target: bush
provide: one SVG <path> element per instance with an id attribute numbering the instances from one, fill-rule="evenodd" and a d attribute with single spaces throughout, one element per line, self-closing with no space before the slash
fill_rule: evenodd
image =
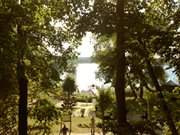
<path id="1" fill-rule="evenodd" d="M 61 115 L 60 110 L 56 110 L 58 109 L 56 108 L 55 107 L 52 103 L 45 99 L 42 99 L 38 100 L 33 109 L 31 113 L 30 111 L 30 116 L 33 120 L 34 118 L 35 123 L 31 129 L 36 129 L 36 130 L 40 135 L 40 133 L 45 134 L 50 134 L 51 132 L 51 127 L 53 123 L 57 122 Z"/>

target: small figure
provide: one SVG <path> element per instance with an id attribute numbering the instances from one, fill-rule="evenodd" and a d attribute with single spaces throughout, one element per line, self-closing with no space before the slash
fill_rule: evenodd
<path id="1" fill-rule="evenodd" d="M 63 129 L 62 127 L 61 132 L 63 135 L 67 135 L 68 129 L 64 123 Z"/>
<path id="2" fill-rule="evenodd" d="M 91 119 L 91 125 L 92 123 L 91 128 L 91 135 L 95 135 L 95 120 L 93 116 Z"/>

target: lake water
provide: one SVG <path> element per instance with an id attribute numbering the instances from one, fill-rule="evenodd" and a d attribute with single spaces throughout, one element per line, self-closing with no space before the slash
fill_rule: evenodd
<path id="1" fill-rule="evenodd" d="M 91 85 L 92 85 L 94 84 L 99 86 L 103 83 L 101 82 L 97 79 L 96 80 L 96 76 L 95 74 L 98 69 L 98 64 L 92 63 L 86 63 L 84 64 L 78 64 L 77 68 L 76 69 L 76 82 L 80 91 L 85 90 L 86 90 L 90 89 Z"/>

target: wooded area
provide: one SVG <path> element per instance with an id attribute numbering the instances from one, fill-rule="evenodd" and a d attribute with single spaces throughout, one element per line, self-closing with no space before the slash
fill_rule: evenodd
<path id="1" fill-rule="evenodd" d="M 118 135 L 157 135 L 161 134 L 166 135 L 178 135 L 180 132 L 180 33 L 180 0 L 78 0 L 0 0 L 0 107 L 0 135 L 32 135 L 36 134 L 41 135 L 45 135 L 53 134 L 53 126 L 60 122 L 64 113 L 72 115 L 77 101 L 84 101 L 96 99 L 95 110 L 96 115 L 101 121 L 95 126 L 101 129 L 103 135 L 109 132 Z M 78 59 L 78 55 L 77 48 L 81 45 L 81 41 L 87 32 L 92 32 L 96 44 L 94 47 L 95 51 L 92 59 L 100 66 L 96 76 L 111 85 L 107 88 L 100 88 L 95 86 L 99 93 L 96 95 L 83 97 L 78 91 L 74 77 Z M 177 79 L 173 84 L 168 83 L 168 76 L 166 72 L 168 69 L 172 69 Z M 62 108 L 57 108 L 56 103 L 63 101 Z M 140 121 L 136 116 L 141 116 Z"/>

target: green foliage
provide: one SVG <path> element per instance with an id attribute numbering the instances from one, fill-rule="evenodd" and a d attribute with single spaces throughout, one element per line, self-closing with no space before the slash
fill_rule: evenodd
<path id="1" fill-rule="evenodd" d="M 172 111 L 172 115 L 174 120 L 176 121 L 174 122 L 178 122 L 179 120 L 180 114 L 179 113 L 180 99 L 180 88 L 179 87 L 175 87 L 177 88 L 174 88 L 172 92 L 164 91 L 165 98 L 169 106 Z"/>
<path id="2" fill-rule="evenodd" d="M 143 93 L 145 89 L 153 92 L 154 86 L 151 80 L 151 76 L 147 75 L 148 71 L 146 64 L 146 59 L 149 59 L 154 65 L 155 76 L 159 82 L 165 81 L 165 76 L 164 71 L 161 65 L 162 63 L 169 62 L 168 64 L 172 64 L 173 57 L 175 57 L 179 59 L 178 50 L 179 43 L 177 38 L 174 38 L 179 36 L 178 31 L 179 27 L 179 23 L 176 25 L 174 24 L 176 16 L 178 12 L 178 3 L 170 1 L 156 1 L 127 1 L 125 8 L 125 14 L 123 26 L 124 31 L 117 30 L 121 32 L 121 37 L 118 37 L 122 42 L 118 44 L 116 50 L 119 46 L 119 51 L 115 51 L 113 43 L 109 42 L 114 32 L 118 31 L 114 28 L 119 28 L 116 21 L 119 16 L 117 14 L 116 7 L 119 1 L 117 3 L 109 1 L 95 1 L 91 11 L 80 18 L 80 25 L 86 26 L 87 30 L 97 34 L 97 39 L 100 39 L 97 44 L 96 49 L 96 59 L 100 65 L 100 77 L 102 77 L 108 82 L 112 82 L 113 87 L 115 81 L 117 83 L 121 81 L 118 85 L 123 85 L 124 80 L 116 80 L 115 79 L 115 72 L 120 70 L 114 68 L 118 65 L 116 62 L 120 63 L 122 61 L 123 64 L 124 59 L 118 59 L 115 55 L 121 55 L 118 57 L 124 58 L 122 52 L 125 52 L 127 70 L 126 68 L 126 79 L 128 83 L 125 85 L 129 85 L 135 96 L 137 99 L 137 91 L 141 91 L 139 96 L 142 100 L 144 98 Z M 157 54 L 161 56 L 161 61 L 156 61 L 154 57 Z M 176 72 L 178 75 L 178 66 L 177 62 L 172 66 L 176 67 Z M 156 108 L 155 112 L 160 112 L 159 110 L 160 106 L 156 105 L 155 108 Z M 116 93 L 119 91 L 123 91 L 120 86 Z M 123 70 L 118 73 L 122 75 L 124 74 Z M 117 97 L 121 97 L 122 100 L 124 95 L 118 95 Z M 123 69 L 119 66 L 125 66 L 124 65 L 119 65 L 118 69 Z M 118 22 L 120 26 L 123 23 Z M 126 110 L 123 107 L 122 112 Z M 165 51 L 165 50 L 169 50 L 169 53 Z M 161 100 L 158 100 L 161 104 Z M 118 14 L 122 15 L 123 13 Z"/>
<path id="3" fill-rule="evenodd" d="M 85 93 L 84 93 L 80 92 L 82 93 L 78 93 L 74 96 L 76 96 L 76 101 L 81 102 L 92 102 L 92 100 L 94 97 L 95 96 Z"/>
<path id="4" fill-rule="evenodd" d="M 60 110 L 57 110 L 57 109 L 51 102 L 46 99 L 38 99 L 34 104 L 34 106 L 30 112 L 30 119 L 31 117 L 34 121 L 34 125 L 32 125 L 32 126 L 29 130 L 29 132 L 38 132 L 35 134 L 39 133 L 37 134 L 50 134 L 52 129 L 52 124 L 55 124 L 60 119 L 61 115 L 61 114 Z M 34 128 L 34 130 L 36 129 L 37 131 L 33 131 Z"/>
<path id="5" fill-rule="evenodd" d="M 16 95 L 12 95 L 10 96 L 9 96 L 3 100 L 0 100 L 0 107 L 1 105 L 0 112 L 0 134 L 5 135 L 16 135 L 17 133 L 17 126 L 18 118 L 17 120 L 18 109 L 18 105 L 17 101 L 18 99 Z"/>
<path id="6" fill-rule="evenodd" d="M 15 21 L 13 17 L 11 11 L 11 7 L 8 11 L 8 8 L 11 6 L 15 6 L 14 3 L 9 1 L 9 3 L 4 2 L 4 7 L 2 2 L 0 6 L 1 7 L 0 12 L 0 27 L 1 31 L 0 36 L 0 59 L 1 63 L 0 68 L 0 83 L 1 87 L 0 92 L 1 94 L 0 98 L 5 98 L 11 93 L 16 93 L 17 88 L 16 81 L 13 80 L 16 80 L 15 68 L 15 63 L 14 63 L 16 59 L 14 56 L 15 56 L 16 52 L 14 49 L 15 46 L 16 36 L 14 33 L 15 31 L 14 27 L 15 27 L 14 21 Z"/>
<path id="7" fill-rule="evenodd" d="M 70 95 L 74 92 L 76 91 L 76 86 L 74 78 L 70 77 L 72 76 L 67 76 L 64 81 L 62 87 L 64 91 L 65 92 L 66 92 Z"/>
<path id="8" fill-rule="evenodd" d="M 26 75 L 29 81 L 29 104 L 36 103 L 30 107 L 32 110 L 32 119 L 38 122 L 38 126 L 43 127 L 41 133 L 49 133 L 51 124 L 59 117 L 59 113 L 51 102 L 43 97 L 49 97 L 53 98 L 58 96 L 57 89 L 61 87 L 59 81 L 61 81 L 61 75 L 65 72 L 74 72 L 74 65 L 72 61 L 78 56 L 75 50 L 79 44 L 79 39 L 88 31 L 95 33 L 97 38 L 97 43 L 95 47 L 95 59 L 100 65 L 100 69 L 98 76 L 104 78 L 106 82 L 111 82 L 114 86 L 115 69 L 117 60 L 116 56 L 115 43 L 117 39 L 116 28 L 117 22 L 116 1 L 95 0 L 93 3 L 87 0 L 52 1 L 30 0 L 22 0 L 20 5 L 14 0 L 0 0 L 0 59 L 1 63 L 0 68 L 0 103 L 1 107 L 0 112 L 0 134 L 14 134 L 17 129 L 17 97 L 18 92 L 17 75 L 17 64 L 20 58 L 25 65 Z M 153 63 L 156 76 L 160 82 L 164 82 L 167 78 L 161 65 L 165 63 L 174 68 L 177 75 L 180 76 L 179 45 L 180 38 L 179 29 L 180 25 L 179 16 L 180 11 L 178 1 L 166 1 L 162 0 L 144 1 L 135 0 L 133 1 L 127 1 L 125 8 L 124 27 L 126 62 L 126 81 L 135 96 L 138 97 L 138 92 L 141 99 L 131 100 L 127 100 L 127 108 L 129 112 L 141 113 L 146 110 L 146 100 L 150 101 L 151 111 L 151 122 L 156 124 L 160 122 L 161 128 L 165 128 L 164 132 L 168 131 L 167 126 L 162 126 L 165 122 L 162 115 L 158 99 L 156 93 L 147 94 L 147 90 L 152 92 L 154 88 L 148 74 L 147 76 L 147 69 L 144 58 L 146 57 Z M 114 100 L 109 94 L 107 91 L 101 91 L 98 99 L 97 110 L 98 117 L 102 118 L 106 121 L 103 126 L 114 132 L 117 131 L 117 123 L 112 120 L 117 120 L 117 109 L 114 104 Z M 179 116 L 179 87 L 171 92 L 164 91 L 163 93 L 167 102 L 171 109 L 173 114 L 173 118 L 177 123 Z M 76 90 L 75 81 L 71 77 L 67 77 L 62 86 L 64 91 L 71 95 Z M 70 95 L 64 103 L 72 108 L 74 101 L 69 102 Z M 160 56 L 161 60 L 157 60 L 153 57 L 156 55 Z M 102 117 L 107 116 L 107 120 Z M 47 93 L 40 96 L 43 92 Z M 53 53 L 49 50 L 54 50 Z M 142 93 L 145 91 L 144 96 Z"/>
<path id="9" fill-rule="evenodd" d="M 99 116 L 100 117 L 102 118 L 103 117 L 107 114 L 104 113 L 108 113 L 108 109 L 109 111 L 111 107 L 114 102 L 113 101 L 112 89 L 108 88 L 110 89 L 99 89 L 98 91 L 98 95 L 96 99 L 96 103 L 97 101 L 96 105 L 97 113 L 100 113 Z"/>
<path id="10" fill-rule="evenodd" d="M 71 97 L 64 96 L 63 100 L 62 109 L 64 112 L 72 113 L 72 110 L 75 108 L 73 108 L 76 104 L 76 100 L 74 96 L 69 96 Z"/>
<path id="11" fill-rule="evenodd" d="M 13 105 L 11 104 L 6 104 L 5 99 L 10 97 L 14 94 L 18 94 L 17 73 L 16 69 L 18 63 L 20 59 L 23 64 L 24 62 L 25 74 L 29 81 L 29 105 L 33 101 L 39 100 L 39 94 L 43 91 L 50 93 L 56 93 L 54 89 L 60 88 L 59 83 L 61 79 L 60 76 L 63 72 L 67 72 L 72 70 L 72 62 L 76 57 L 77 53 L 73 50 L 79 45 L 78 39 L 75 39 L 73 34 L 69 32 L 69 29 L 72 25 L 72 20 L 67 20 L 63 17 L 68 15 L 70 12 L 68 5 L 66 5 L 66 2 L 60 1 L 40 1 L 22 0 L 20 5 L 18 2 L 19 1 L 3 0 L 0 3 L 0 27 L 1 31 L 0 36 L 0 59 L 1 63 L 0 68 L 0 83 L 1 87 L 0 92 L 0 103 L 2 100 L 3 108 L 11 108 L 7 105 Z M 48 106 L 46 107 L 32 106 L 32 111 L 35 107 L 41 110 L 41 115 L 46 115 L 42 110 L 50 111 L 49 113 L 56 111 L 48 102 L 44 102 Z M 11 116 L 13 115 L 8 112 L 9 117 L 3 116 L 2 121 L 12 121 Z M 60 21 L 62 21 L 67 25 L 66 29 L 60 26 L 58 27 L 54 24 L 61 23 Z M 8 134 L 10 131 L 7 130 L 8 125 L 6 123 L 7 127 L 2 126 L 3 134 L 6 129 Z M 50 121 L 54 121 L 56 119 L 51 119 L 49 116 L 43 118 L 46 118 Z M 68 43 L 68 47 L 64 47 L 65 43 Z M 9 129 L 15 129 L 9 125 Z M 39 119 L 39 115 L 38 117 L 34 117 L 34 119 Z M 17 124 L 15 120 L 15 126 L 17 129 Z M 4 113 L 2 109 L 0 113 Z M 44 126 L 42 122 L 38 122 Z M 54 114 L 48 114 L 54 116 L 55 118 Z M 17 117 L 17 113 L 16 115 L 13 117 Z M 54 50 L 53 52 L 50 50 Z"/>
<path id="12" fill-rule="evenodd" d="M 108 36 L 102 36 L 97 39 L 97 42 L 95 46 L 95 53 L 93 57 L 95 61 L 99 64 L 99 69 L 100 69 L 97 73 L 97 77 L 105 80 L 105 83 L 113 82 L 113 80 L 115 72 L 115 60 L 114 60 L 116 55 L 115 50 L 114 44 L 112 43 L 113 37 L 112 35 L 112 37 Z"/>
<path id="13" fill-rule="evenodd" d="M 38 101 L 37 102 L 35 106 L 35 108 L 32 113 L 34 114 L 34 118 L 38 120 L 41 124 L 42 121 L 42 123 L 48 121 L 53 121 L 53 119 L 58 119 L 58 115 L 59 115 L 57 111 L 56 110 L 55 106 L 52 106 L 54 105 L 45 99 L 43 99 Z"/>
<path id="14" fill-rule="evenodd" d="M 57 27 L 54 25 L 58 22 L 59 18 L 66 23 L 69 21 L 62 17 L 66 15 L 71 11 L 67 11 L 63 13 L 58 18 L 59 9 L 59 5 L 66 7 L 66 4 L 61 1 L 57 2 L 49 1 L 50 2 L 42 1 L 31 1 L 27 0 L 21 2 L 20 6 L 17 1 L 12 2 L 10 1 L 1 1 L 0 20 L 0 27 L 2 31 L 0 35 L 0 41 L 1 45 L 0 50 L 0 59 L 4 64 L 1 65 L 1 69 L 0 80 L 1 84 L 8 84 L 5 86 L 12 86 L 16 87 L 14 80 L 16 80 L 16 72 L 15 70 L 18 58 L 23 55 L 23 60 L 26 67 L 26 71 L 28 78 L 39 82 L 46 87 L 54 84 L 54 81 L 59 81 L 60 79 L 59 75 L 64 71 L 69 71 L 70 67 L 71 68 L 69 63 L 72 63 L 72 59 L 76 59 L 76 54 L 74 50 L 78 46 L 78 41 L 69 33 L 67 29 L 63 29 L 62 27 Z M 25 43 L 27 45 L 22 45 L 23 41 L 20 40 L 23 38 L 18 36 L 18 32 L 24 35 Z M 55 51 L 53 55 L 49 50 L 49 48 L 53 48 Z M 69 46 L 66 48 L 64 47 L 64 43 L 69 43 Z M 3 88 L 6 90 L 0 89 L 4 92 L 9 90 L 11 88 Z M 9 78 L 8 80 L 4 80 L 1 78 Z M 73 45 L 71 44 L 73 41 Z"/>
<path id="15" fill-rule="evenodd" d="M 114 93 L 112 93 L 112 89 L 110 88 L 106 88 L 108 89 L 99 89 L 98 92 L 98 96 L 96 98 L 96 116 L 102 120 L 102 122 L 97 125 L 100 129 L 101 127 L 104 134 L 105 133 L 109 131 L 114 132 L 115 125 L 116 121 L 114 117 L 115 116 L 114 113 L 115 108 L 116 108 L 114 104 L 115 104 Z M 112 122 L 113 121 L 115 122 Z"/>

